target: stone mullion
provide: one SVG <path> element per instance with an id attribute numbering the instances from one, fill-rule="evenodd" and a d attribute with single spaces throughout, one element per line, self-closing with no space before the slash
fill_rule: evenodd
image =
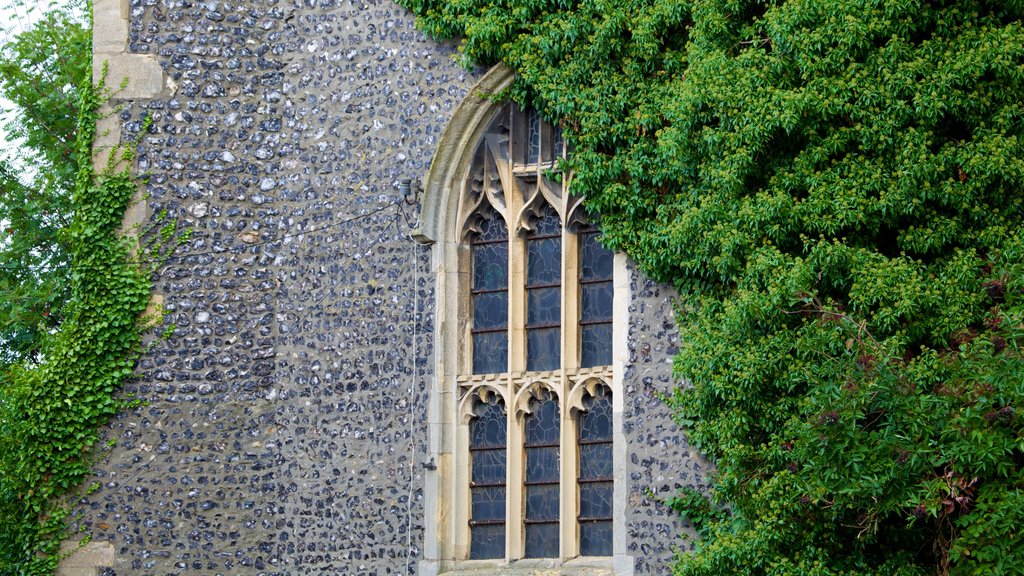
<path id="1" fill-rule="evenodd" d="M 563 372 L 574 373 L 578 370 L 580 363 L 579 336 L 579 314 L 580 298 L 579 275 L 579 237 L 563 229 L 562 244 L 562 259 L 563 267 L 562 290 L 562 343 L 561 355 Z"/>
<path id="2" fill-rule="evenodd" d="M 522 558 L 524 554 L 525 542 L 523 517 L 524 513 L 523 488 L 525 469 L 525 459 L 523 426 L 524 418 L 513 401 L 509 406 L 507 412 L 508 442 L 507 446 L 506 489 L 506 559 L 511 561 Z M 514 392 L 510 396 L 511 398 L 523 383 L 514 381 L 513 376 L 508 374 L 508 389 Z"/>
<path id="3" fill-rule="evenodd" d="M 526 309 L 525 270 L 525 241 L 518 227 L 523 204 L 523 194 L 519 187 L 520 183 L 513 173 L 514 163 L 508 163 L 505 167 L 503 182 L 511 182 L 513 187 L 505 193 L 509 217 L 509 310 L 508 314 L 509 340 L 509 372 L 506 376 L 506 384 L 510 399 L 515 398 L 522 384 L 520 378 L 526 368 L 525 317 Z M 521 558 L 524 552 L 523 495 L 524 461 L 522 419 L 514 406 L 509 406 L 507 418 L 508 434 L 507 454 L 506 531 L 506 559 L 513 560 Z M 510 141 L 509 157 L 514 157 L 517 141 Z"/>
<path id="4" fill-rule="evenodd" d="M 562 244 L 562 288 L 561 349 L 562 369 L 560 373 L 561 424 L 560 516 L 561 551 L 560 556 L 564 559 L 578 556 L 578 529 L 576 523 L 578 499 L 575 487 L 578 464 L 578 453 L 576 443 L 576 426 L 574 420 L 574 411 L 567 401 L 569 392 L 573 384 L 567 375 L 575 373 L 579 364 L 577 323 L 579 302 L 578 269 L 578 238 L 563 225 Z"/>
<path id="5" fill-rule="evenodd" d="M 576 443 L 576 425 L 574 421 L 575 411 L 567 403 L 568 393 L 572 385 L 565 370 L 561 370 L 559 374 L 561 395 L 560 416 L 561 420 L 560 431 L 560 558 L 567 559 L 578 555 L 578 539 L 576 521 L 578 505 L 578 500 L 575 488 L 578 463 L 578 455 Z"/>
<path id="6" fill-rule="evenodd" d="M 470 554 L 470 546 L 471 538 L 469 522 L 471 515 L 472 501 L 471 503 L 472 492 L 469 487 L 471 476 L 469 453 L 469 418 L 461 414 L 457 421 L 455 436 L 455 454 L 467 456 L 455 459 L 456 463 L 455 480 L 448 488 L 451 505 L 451 511 L 446 510 L 441 502 L 438 521 L 448 517 L 454 520 L 454 553 L 456 559 L 468 559 Z"/>

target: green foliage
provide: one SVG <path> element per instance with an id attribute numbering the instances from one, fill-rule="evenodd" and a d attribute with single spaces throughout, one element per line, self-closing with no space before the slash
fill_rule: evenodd
<path id="1" fill-rule="evenodd" d="M 135 245 L 119 235 L 124 209 L 137 187 L 127 169 L 96 174 L 92 168 L 91 151 L 102 87 L 93 88 L 89 77 L 78 87 L 80 113 L 74 142 L 78 169 L 73 181 L 74 218 L 62 236 L 70 264 L 68 271 L 68 299 L 64 306 L 64 318 L 58 328 L 41 335 L 38 359 L 12 365 L 5 373 L 0 399 L 0 574 L 50 574 L 55 566 L 69 508 L 91 464 L 100 425 L 107 421 L 121 405 L 114 395 L 121 382 L 131 375 L 140 351 L 141 316 L 150 298 L 149 267 L 141 266 L 146 250 L 131 250 Z"/>
<path id="2" fill-rule="evenodd" d="M 75 147 L 79 100 L 79 84 L 91 76 L 91 43 L 85 2 L 77 2 L 43 13 L 29 28 L 16 34 L 0 48 L 0 94 L 11 102 L 4 128 L 8 143 L 7 158 L 0 162 L 0 292 L 6 296 L 0 302 L 0 368 L 17 360 L 38 360 L 42 335 L 57 328 L 64 317 L 63 306 L 70 296 L 69 257 L 65 231 L 73 218 L 72 199 L 76 171 L 81 159 Z M 21 15 L 31 7 L 17 3 L 7 8 Z"/>
<path id="3" fill-rule="evenodd" d="M 669 402 L 693 440 L 718 463 L 711 498 L 731 512 L 720 519 L 707 518 L 708 505 L 695 499 L 686 507 L 709 525 L 697 553 L 679 558 L 677 574 L 1021 574 L 1020 497 L 1024 459 L 1024 331 L 1023 151 L 1020 137 L 1024 114 L 1024 6 L 1021 2 L 880 0 L 578 0 L 406 0 L 424 30 L 435 36 L 460 37 L 466 61 L 488 64 L 502 60 L 517 71 L 512 97 L 563 123 L 573 142 L 574 191 L 600 213 L 605 241 L 629 254 L 647 274 L 680 289 L 682 346 L 675 368 L 688 382 Z"/>

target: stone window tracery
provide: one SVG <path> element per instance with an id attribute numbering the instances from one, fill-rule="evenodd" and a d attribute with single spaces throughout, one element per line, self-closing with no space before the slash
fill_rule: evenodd
<path id="1" fill-rule="evenodd" d="M 612 347 L 613 255 L 598 243 L 598 231 L 564 184 L 557 161 L 566 155 L 567 145 L 559 129 L 541 120 L 537 114 L 506 104 L 491 121 L 473 153 L 459 205 L 459 328 L 462 335 L 456 372 L 458 420 L 464 427 L 454 453 L 452 522 L 455 560 L 612 556 L 612 507 L 614 486 L 612 448 Z M 504 472 L 501 483 L 494 475 Z"/>

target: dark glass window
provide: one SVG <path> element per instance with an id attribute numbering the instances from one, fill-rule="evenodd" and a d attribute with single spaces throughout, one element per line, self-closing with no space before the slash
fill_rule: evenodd
<path id="1" fill-rule="evenodd" d="M 473 373 L 505 373 L 508 365 L 508 238 L 506 225 L 499 215 L 494 215 L 491 219 L 483 221 L 480 232 L 472 239 L 473 278 L 471 291 L 473 314 Z"/>
<path id="2" fill-rule="evenodd" d="M 526 416 L 525 445 L 526 454 L 525 495 L 525 555 L 529 558 L 559 557 L 559 444 L 560 432 L 559 409 L 557 402 L 549 391 L 545 390 L 530 402 L 531 413 Z"/>
<path id="3" fill-rule="evenodd" d="M 480 401 L 474 410 L 474 418 L 470 421 L 471 495 L 472 504 L 470 524 L 470 559 L 505 558 L 506 472 L 506 447 L 507 429 L 506 412 L 500 400 L 492 396 L 487 402 Z"/>
<path id="4" fill-rule="evenodd" d="M 555 160 L 562 157 L 566 157 L 564 134 L 561 126 L 555 126 L 553 132 L 553 156 Z"/>
<path id="5" fill-rule="evenodd" d="M 612 508 L 613 486 L 612 441 L 612 408 L 610 392 L 604 387 L 599 387 L 593 396 L 587 395 L 584 400 L 584 410 L 580 412 L 578 424 L 579 474 L 579 502 L 580 556 L 612 556 Z"/>
<path id="6" fill-rule="evenodd" d="M 527 269 L 526 279 L 527 313 L 526 324 L 527 350 L 527 369 L 532 371 L 539 370 L 553 370 L 560 367 L 561 357 L 560 327 L 561 317 L 561 226 L 559 216 L 549 205 L 537 219 L 534 229 L 527 236 Z"/>
<path id="7" fill-rule="evenodd" d="M 587 228 L 580 232 L 580 244 L 579 282 L 581 291 L 580 312 L 580 331 L 581 367 L 587 367 L 611 365 L 613 277 L 613 254 L 597 241 L 599 234 L 594 228 Z"/>
<path id="8" fill-rule="evenodd" d="M 541 120 L 538 113 L 531 108 L 526 114 L 527 128 L 527 147 L 526 164 L 537 164 L 540 155 L 541 139 Z"/>

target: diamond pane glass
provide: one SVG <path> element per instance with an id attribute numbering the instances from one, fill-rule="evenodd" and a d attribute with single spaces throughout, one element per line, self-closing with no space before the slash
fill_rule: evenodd
<path id="1" fill-rule="evenodd" d="M 560 367 L 560 328 L 548 328 L 546 329 L 532 329 L 527 331 L 527 370 L 531 371 L 554 370 Z"/>
<path id="2" fill-rule="evenodd" d="M 559 542 L 558 523 L 547 523 L 543 524 L 528 524 L 526 527 L 526 558 L 549 558 L 558 557 L 559 553 Z"/>
<path id="3" fill-rule="evenodd" d="M 588 522 L 580 524 L 580 554 L 583 556 L 612 556 L 612 521 L 601 521 L 599 522 Z"/>
<path id="4" fill-rule="evenodd" d="M 506 331 L 477 333 L 473 335 L 473 371 L 477 374 L 500 373 L 507 370 L 508 340 Z"/>

